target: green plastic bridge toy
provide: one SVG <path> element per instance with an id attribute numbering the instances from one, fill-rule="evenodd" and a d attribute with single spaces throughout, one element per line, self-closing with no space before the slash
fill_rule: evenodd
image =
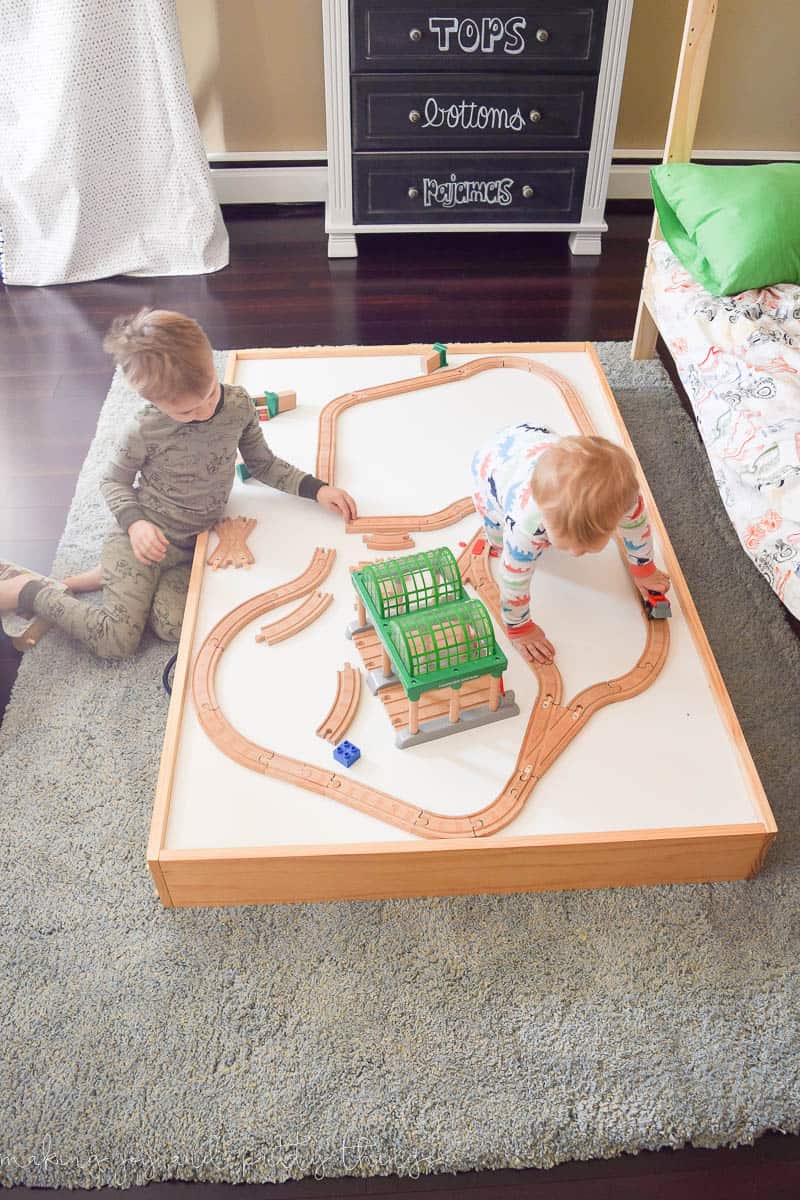
<path id="1" fill-rule="evenodd" d="M 417 700 L 423 692 L 444 687 L 458 688 L 468 680 L 487 675 L 499 678 L 507 667 L 507 659 L 497 646 L 493 627 L 488 611 L 480 600 L 467 598 L 455 557 L 447 547 L 368 565 L 352 573 L 353 583 L 368 615 L 390 659 L 394 672 L 410 700 Z"/>

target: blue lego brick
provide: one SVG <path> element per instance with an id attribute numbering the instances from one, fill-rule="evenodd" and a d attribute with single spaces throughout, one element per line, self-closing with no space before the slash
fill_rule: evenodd
<path id="1" fill-rule="evenodd" d="M 354 744 L 345 740 L 338 744 L 333 751 L 334 759 L 344 766 L 348 768 L 361 757 L 361 750 Z"/>
<path id="2" fill-rule="evenodd" d="M 251 474 L 247 467 L 243 462 L 236 465 L 236 473 L 240 481 L 244 482 L 249 478 Z"/>

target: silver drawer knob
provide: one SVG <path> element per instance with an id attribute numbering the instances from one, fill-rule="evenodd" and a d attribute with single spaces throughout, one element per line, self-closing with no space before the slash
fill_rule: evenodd
<path id="1" fill-rule="evenodd" d="M 422 37 L 422 31 L 417 28 L 412 28 L 409 32 L 409 37 L 411 41 L 417 43 L 421 41 Z"/>
<path id="2" fill-rule="evenodd" d="M 419 123 L 421 119 L 421 113 L 417 110 L 411 110 L 408 115 L 409 123 L 415 124 Z"/>
<path id="3" fill-rule="evenodd" d="M 531 109 L 529 113 L 529 120 L 533 123 L 537 123 L 542 119 L 542 115 L 540 111 L 536 109 Z"/>
<path id="4" fill-rule="evenodd" d="M 407 196 L 412 200 L 418 199 L 419 194 L 419 190 L 414 186 L 408 188 Z"/>
<path id="5" fill-rule="evenodd" d="M 550 36 L 549 31 L 543 28 L 541 28 L 536 31 L 536 38 L 537 42 L 542 43 L 546 43 L 549 39 Z"/>
<path id="6" fill-rule="evenodd" d="M 534 189 L 529 185 L 524 185 L 522 189 L 522 196 L 527 199 L 533 197 L 534 193 Z"/>

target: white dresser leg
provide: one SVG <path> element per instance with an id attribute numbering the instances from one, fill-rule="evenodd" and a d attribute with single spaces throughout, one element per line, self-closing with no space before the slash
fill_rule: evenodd
<path id="1" fill-rule="evenodd" d="M 600 255 L 602 251 L 602 239 L 600 233 L 592 232 L 574 231 L 569 236 L 569 247 L 573 255 Z"/>
<path id="2" fill-rule="evenodd" d="M 357 257 L 358 253 L 356 237 L 354 234 L 336 233 L 330 233 L 328 236 L 328 258 L 348 258 Z"/>

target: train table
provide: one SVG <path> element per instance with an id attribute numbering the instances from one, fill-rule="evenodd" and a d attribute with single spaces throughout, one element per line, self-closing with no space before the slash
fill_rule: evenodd
<path id="1" fill-rule="evenodd" d="M 534 614 L 557 649 L 554 663 L 540 667 L 507 640 L 500 619 L 494 560 L 469 499 L 471 455 L 495 430 L 516 420 L 535 420 L 563 433 L 599 433 L 634 451 L 591 343 L 523 344 L 245 350 L 230 353 L 225 380 L 246 386 L 264 419 L 264 433 L 275 453 L 352 493 L 360 513 L 348 526 L 316 504 L 267 489 L 238 468 L 225 522 L 197 540 L 146 857 L 164 906 L 221 905 L 601 887 L 746 878 L 758 872 L 777 826 L 646 479 L 639 475 L 654 531 L 656 561 L 671 575 L 670 612 L 645 610 L 614 541 L 600 554 L 574 558 L 551 549 L 536 566 Z M 288 412 L 274 397 L 291 396 Z"/>

